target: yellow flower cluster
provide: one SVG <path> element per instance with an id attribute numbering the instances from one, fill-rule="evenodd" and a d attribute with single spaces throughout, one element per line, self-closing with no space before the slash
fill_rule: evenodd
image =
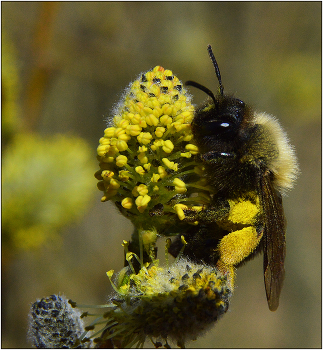
<path id="1" fill-rule="evenodd" d="M 86 330 L 94 330 L 94 326 L 106 323 L 105 329 L 100 331 L 101 336 L 92 340 L 100 347 L 111 346 L 121 348 L 135 346 L 141 348 L 148 337 L 156 345 L 152 339 L 164 340 L 167 347 L 169 340 L 174 341 L 179 347 L 184 347 L 186 341 L 195 339 L 213 325 L 228 309 L 230 297 L 232 292 L 227 283 L 227 278 L 219 272 L 216 268 L 202 264 L 196 264 L 187 259 L 180 259 L 168 268 L 159 267 L 155 264 L 146 267 L 142 266 L 138 274 L 122 275 L 121 285 L 117 287 L 112 282 L 117 294 L 110 299 L 112 303 L 105 306 L 107 310 L 102 316 L 91 324 Z M 87 342 L 90 338 L 84 338 L 85 333 L 80 343 Z M 111 279 L 114 271 L 110 271 L 106 274 Z"/>
<path id="2" fill-rule="evenodd" d="M 207 200 L 208 189 L 200 182 L 200 171 L 191 156 L 198 153 L 198 149 L 192 140 L 191 122 L 193 118 L 194 109 L 190 97 L 177 77 L 172 72 L 157 65 L 154 69 L 143 74 L 127 89 L 124 97 L 114 111 L 114 117 L 101 139 L 97 151 L 100 164 L 100 169 L 95 176 L 99 180 L 98 187 L 104 194 L 101 200 L 105 201 L 110 200 L 114 201 L 122 213 L 129 218 L 138 226 L 144 225 L 148 216 L 150 226 L 156 226 L 165 220 L 165 214 L 178 218 L 174 206 L 182 200 L 187 200 L 192 193 L 204 193 L 203 199 L 197 198 L 197 204 L 203 204 Z"/>

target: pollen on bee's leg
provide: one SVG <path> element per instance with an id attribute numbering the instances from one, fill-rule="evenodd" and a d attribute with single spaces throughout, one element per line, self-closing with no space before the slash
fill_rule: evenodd
<path id="1" fill-rule="evenodd" d="M 256 228 L 251 226 L 230 233 L 222 238 L 217 248 L 220 255 L 220 260 L 222 260 L 224 264 L 229 265 L 236 265 L 239 263 L 253 252 L 259 244 L 261 237 L 259 238 Z"/>

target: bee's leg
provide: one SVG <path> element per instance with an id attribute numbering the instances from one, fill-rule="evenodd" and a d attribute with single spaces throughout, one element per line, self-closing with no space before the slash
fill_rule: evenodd
<path id="1" fill-rule="evenodd" d="M 220 257 L 217 263 L 217 267 L 223 272 L 227 272 L 231 277 L 231 283 L 233 288 L 234 282 L 234 267 L 240 263 L 252 253 L 256 249 L 260 242 L 263 235 L 264 230 L 261 226 L 260 230 L 253 226 L 248 226 L 240 230 L 234 231 L 228 234 L 222 238 L 218 245 L 217 249 Z"/>

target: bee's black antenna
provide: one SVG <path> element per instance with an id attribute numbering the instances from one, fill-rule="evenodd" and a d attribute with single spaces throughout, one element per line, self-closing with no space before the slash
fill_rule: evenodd
<path id="1" fill-rule="evenodd" d="M 207 88 L 204 86 L 194 81 L 187 81 L 186 80 L 185 85 L 188 85 L 193 86 L 203 91 L 207 94 L 213 99 L 214 103 L 216 103 L 216 99 L 212 91 Z"/>
<path id="2" fill-rule="evenodd" d="M 212 62 L 215 69 L 215 71 L 217 78 L 219 82 L 219 87 L 221 96 L 223 96 L 223 87 L 221 77 L 220 71 L 216 60 L 212 50 L 211 45 L 208 45 L 207 49 Z"/>

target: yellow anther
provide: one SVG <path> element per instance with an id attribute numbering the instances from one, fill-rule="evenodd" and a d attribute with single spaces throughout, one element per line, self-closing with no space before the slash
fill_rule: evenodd
<path id="1" fill-rule="evenodd" d="M 139 125 L 131 125 L 127 126 L 127 130 L 126 128 L 128 134 L 132 136 L 136 136 L 140 134 L 142 129 Z"/>
<path id="2" fill-rule="evenodd" d="M 119 179 L 124 182 L 129 180 L 129 171 L 127 170 L 120 170 L 118 176 Z"/>
<path id="3" fill-rule="evenodd" d="M 118 138 L 119 140 L 126 141 L 126 142 L 130 140 L 131 138 L 131 136 L 127 134 L 121 134 L 123 135 L 119 135 Z"/>
<path id="4" fill-rule="evenodd" d="M 127 160 L 128 160 L 126 156 L 122 155 L 119 155 L 116 159 L 116 164 L 118 167 L 122 167 L 126 165 L 127 164 Z"/>
<path id="5" fill-rule="evenodd" d="M 115 138 L 119 137 L 119 135 L 125 134 L 126 130 L 125 132 L 125 129 L 121 128 L 116 128 L 114 133 L 114 137 L 117 137 Z"/>
<path id="6" fill-rule="evenodd" d="M 159 174 L 153 174 L 152 179 L 151 177 L 151 182 L 158 182 L 161 177 Z"/>
<path id="7" fill-rule="evenodd" d="M 170 161 L 167 158 L 163 158 L 162 160 L 165 165 L 170 169 L 176 171 L 178 171 L 178 164 Z"/>
<path id="8" fill-rule="evenodd" d="M 137 113 L 137 114 L 134 115 L 131 121 L 134 125 L 135 124 L 139 125 L 143 119 L 141 115 Z"/>
<path id="9" fill-rule="evenodd" d="M 110 145 L 100 145 L 99 147 L 98 145 L 97 152 L 98 156 L 103 157 L 104 157 L 109 150 L 110 149 Z"/>
<path id="10" fill-rule="evenodd" d="M 110 181 L 110 179 L 114 176 L 114 172 L 109 170 L 106 170 L 102 171 L 101 175 L 104 180 L 106 181 Z"/>
<path id="11" fill-rule="evenodd" d="M 121 202 L 121 206 L 126 209 L 131 209 L 133 205 L 133 202 L 131 198 L 129 197 L 124 198 Z"/>
<path id="12" fill-rule="evenodd" d="M 142 164 L 144 164 L 148 163 L 148 157 L 144 154 L 146 153 L 139 153 L 138 156 L 138 158 Z"/>
<path id="13" fill-rule="evenodd" d="M 130 120 L 122 119 L 117 123 L 117 125 L 118 127 L 124 129 L 126 129 L 130 122 L 128 121 Z"/>
<path id="14" fill-rule="evenodd" d="M 165 104 L 162 106 L 162 110 L 163 114 L 167 115 L 169 115 L 167 116 L 172 115 L 173 109 L 173 107 L 169 104 L 165 103 L 167 104 Z"/>
<path id="15" fill-rule="evenodd" d="M 148 188 L 145 184 L 141 184 L 137 186 L 137 191 L 139 194 L 139 195 L 143 196 L 147 194 L 148 194 Z"/>
<path id="16" fill-rule="evenodd" d="M 122 140 L 118 140 L 116 144 L 116 148 L 121 152 L 127 150 L 128 148 L 127 142 L 126 142 Z"/>
<path id="17" fill-rule="evenodd" d="M 113 178 L 112 178 L 109 185 L 112 190 L 120 188 L 120 184 Z"/>
<path id="18" fill-rule="evenodd" d="M 149 201 L 150 203 L 151 197 L 147 195 L 146 195 L 142 196 L 138 196 L 135 201 L 135 203 L 139 212 L 141 213 L 145 212 L 143 211 L 147 208 Z"/>
<path id="19" fill-rule="evenodd" d="M 151 126 L 157 126 L 159 123 L 159 119 L 153 114 L 148 114 L 150 115 L 146 116 L 146 123 Z"/>
<path id="20" fill-rule="evenodd" d="M 113 276 L 114 272 L 114 270 L 109 270 L 111 271 L 106 272 L 107 276 L 110 278 Z"/>
<path id="21" fill-rule="evenodd" d="M 142 166 L 137 166 L 135 169 L 135 170 L 138 174 L 143 175 L 145 174 L 145 171 Z"/>
<path id="22" fill-rule="evenodd" d="M 158 172 L 160 176 L 161 179 L 167 176 L 167 173 L 164 167 L 162 166 L 158 166 Z"/>
<path id="23" fill-rule="evenodd" d="M 164 141 L 164 144 L 162 148 L 163 148 L 164 152 L 169 153 L 171 153 L 173 151 L 174 147 L 174 146 L 171 140 L 168 140 Z"/>
<path id="24" fill-rule="evenodd" d="M 101 137 L 99 140 L 100 145 L 109 145 L 110 143 L 110 139 L 105 137 Z"/>
<path id="25" fill-rule="evenodd" d="M 157 127 L 155 131 L 155 135 L 160 138 L 161 138 L 166 130 L 164 127 Z"/>
<path id="26" fill-rule="evenodd" d="M 176 204 L 174 207 L 174 209 L 178 216 L 180 220 L 182 220 L 186 217 L 185 216 L 183 209 L 187 209 L 188 207 L 186 205 L 180 204 Z"/>
<path id="27" fill-rule="evenodd" d="M 101 158 L 101 161 L 105 163 L 113 163 L 114 161 L 114 157 L 110 156 L 106 157 Z"/>
<path id="28" fill-rule="evenodd" d="M 179 154 L 181 155 L 181 157 L 187 158 L 191 158 L 192 154 L 190 152 L 187 152 Z"/>
<path id="29" fill-rule="evenodd" d="M 110 128 L 106 128 L 104 131 L 105 138 L 106 137 L 113 137 L 114 135 L 115 129 L 117 128 L 113 127 L 108 127 Z"/>
<path id="30" fill-rule="evenodd" d="M 187 144 L 185 147 L 186 150 L 190 152 L 190 153 L 194 155 L 197 154 L 198 154 L 199 151 L 197 146 L 192 144 Z"/>
<path id="31" fill-rule="evenodd" d="M 171 117 L 169 115 L 165 114 L 164 115 L 160 117 L 160 123 L 163 125 L 170 125 L 173 121 Z"/>
<path id="32" fill-rule="evenodd" d="M 145 152 L 149 149 L 145 146 L 139 146 L 138 148 L 138 152 L 141 153 Z"/>
<path id="33" fill-rule="evenodd" d="M 148 132 L 141 132 L 137 137 L 138 142 L 147 145 L 145 144 L 149 144 L 152 138 L 152 135 Z"/>
<path id="34" fill-rule="evenodd" d="M 186 185 L 183 181 L 178 178 L 175 178 L 173 181 L 174 186 L 175 184 L 175 191 L 178 193 L 185 193 L 187 190 Z"/>

